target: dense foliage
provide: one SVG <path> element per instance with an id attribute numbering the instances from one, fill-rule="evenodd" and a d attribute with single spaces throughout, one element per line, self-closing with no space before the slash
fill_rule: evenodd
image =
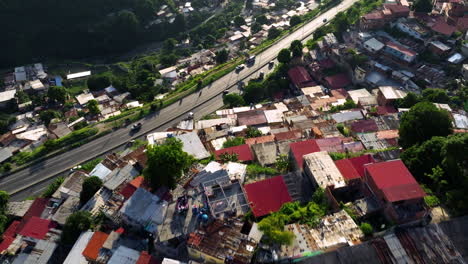
<path id="1" fill-rule="evenodd" d="M 80 202 L 82 205 L 89 201 L 100 188 L 102 187 L 103 183 L 101 179 L 96 176 L 92 176 L 87 178 L 83 181 L 82 187 L 82 191 L 80 193 Z"/>
<path id="2" fill-rule="evenodd" d="M 227 148 L 241 145 L 245 144 L 245 139 L 242 137 L 236 137 L 234 138 L 228 139 L 224 142 L 222 147 L 225 148 Z"/>
<path id="3" fill-rule="evenodd" d="M 415 144 L 423 142 L 430 139 L 434 136 L 448 136 L 452 131 L 452 124 L 447 111 L 438 109 L 435 105 L 429 102 L 420 102 L 415 105 L 407 112 L 402 115 L 399 131 L 400 141 L 400 145 L 404 147 L 409 147 Z"/>
<path id="4" fill-rule="evenodd" d="M 144 171 L 144 178 L 150 183 L 154 190 L 160 187 L 165 186 L 172 189 L 175 188 L 177 179 L 181 177 L 184 171 L 190 167 L 193 162 L 194 158 L 182 150 L 182 142 L 175 138 L 168 138 L 164 144 L 160 145 L 149 145 L 146 152 L 148 160 L 147 162 L 147 166 Z"/>
<path id="5" fill-rule="evenodd" d="M 48 186 L 41 196 L 46 198 L 51 197 L 64 181 L 66 179 L 63 177 L 58 177 L 49 185 Z"/>
<path id="6" fill-rule="evenodd" d="M 446 137 L 434 137 L 420 144 L 417 144 L 407 149 L 402 153 L 401 158 L 408 168 L 419 182 L 428 187 L 442 201 L 446 203 L 454 210 L 455 214 L 464 214 L 468 213 L 468 200 L 466 194 L 468 191 L 468 132 L 461 134 L 457 134 Z"/>
<path id="7" fill-rule="evenodd" d="M 266 243 L 286 245 L 291 244 L 294 238 L 294 234 L 289 231 L 284 230 L 285 225 L 298 222 L 302 224 L 306 224 L 311 227 L 315 227 L 319 224 L 321 219 L 328 211 L 328 206 L 323 189 L 319 189 L 314 192 L 311 203 L 310 202 L 305 205 L 301 205 L 297 202 L 288 203 L 284 204 L 278 212 L 275 212 L 266 217 L 259 222 L 259 228 L 264 234 Z"/>
<path id="8" fill-rule="evenodd" d="M 232 93 L 225 95 L 223 98 L 223 103 L 228 107 L 236 107 L 245 105 L 245 102 L 242 96 L 236 93 Z"/>
<path id="9" fill-rule="evenodd" d="M 137 0 L 133 1 L 125 0 L 87 0 L 81 1 L 77 4 L 70 0 L 58 1 L 46 0 L 42 1 L 4 0 L 0 2 L 1 9 L 0 20 L 4 34 L 2 38 L 10 40 L 0 42 L 0 63 L 4 66 L 17 65 L 30 62 L 32 58 L 56 57 L 61 58 L 80 58 L 92 56 L 101 56 L 127 50 L 144 41 L 162 40 L 185 30 L 185 24 L 183 15 L 177 15 L 173 24 L 166 22 L 149 26 L 148 22 L 157 18 L 155 12 L 161 6 L 168 3 L 173 5 L 172 1 L 154 0 Z"/>
<path id="10" fill-rule="evenodd" d="M 61 237 L 61 242 L 66 245 L 73 245 L 78 238 L 82 232 L 86 231 L 92 227 L 92 221 L 91 214 L 86 211 L 77 211 L 68 217 L 64 226 Z"/>
<path id="11" fill-rule="evenodd" d="M 0 191 L 0 233 L 3 233 L 5 229 L 8 222 L 8 217 L 6 216 L 6 212 L 9 199 L 10 198 L 8 193 L 4 191 Z"/>

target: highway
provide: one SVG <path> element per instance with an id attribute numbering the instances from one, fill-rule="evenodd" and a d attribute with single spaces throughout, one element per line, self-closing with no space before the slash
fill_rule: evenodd
<path id="1" fill-rule="evenodd" d="M 339 12 L 345 10 L 359 0 L 345 0 L 337 6 L 324 13 L 285 37 L 263 52 L 257 55 L 255 64 L 238 73 L 232 72 L 226 75 L 204 88 L 200 92 L 194 93 L 152 115 L 146 117 L 141 121 L 143 125 L 140 131 L 135 134 L 130 134 L 130 127 L 120 129 L 65 153 L 52 157 L 0 179 L 0 189 L 10 193 L 12 200 L 19 200 L 39 194 L 57 176 L 66 174 L 72 167 L 120 148 L 135 138 L 140 138 L 153 131 L 162 131 L 185 118 L 190 111 L 195 112 L 195 118 L 200 118 L 205 115 L 213 112 L 222 107 L 222 92 L 227 89 L 234 92 L 237 88 L 237 84 L 241 79 L 245 82 L 252 78 L 256 78 L 261 70 L 266 74 L 269 70 L 267 65 L 270 61 L 275 60 L 278 53 L 281 49 L 288 47 L 293 40 L 306 40 L 316 29 L 324 24 L 324 20 L 329 21 Z"/>

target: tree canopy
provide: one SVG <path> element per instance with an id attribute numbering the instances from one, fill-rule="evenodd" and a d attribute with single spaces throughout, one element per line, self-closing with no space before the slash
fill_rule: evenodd
<path id="1" fill-rule="evenodd" d="M 80 193 L 80 204 L 84 204 L 91 199 L 98 190 L 102 187 L 103 183 L 99 177 L 95 176 L 93 176 L 86 178 L 83 182 L 82 186 L 82 190 Z"/>
<path id="2" fill-rule="evenodd" d="M 64 87 L 54 86 L 50 86 L 47 92 L 47 96 L 50 100 L 55 101 L 61 103 L 65 103 L 65 102 L 67 98 L 67 92 L 65 88 Z"/>
<path id="3" fill-rule="evenodd" d="M 109 86 L 110 86 L 111 82 L 110 78 L 108 76 L 104 75 L 93 75 L 89 77 L 87 81 L 87 85 L 89 89 L 94 91 L 101 90 Z"/>
<path id="4" fill-rule="evenodd" d="M 92 227 L 92 221 L 91 214 L 86 211 L 77 211 L 68 217 L 64 226 L 61 238 L 61 242 L 67 245 L 73 245 L 78 238 L 82 232 L 86 231 Z"/>
<path id="5" fill-rule="evenodd" d="M 148 160 L 147 165 L 143 173 L 145 178 L 151 185 L 155 189 L 164 186 L 172 189 L 175 188 L 177 179 L 181 177 L 184 171 L 190 167 L 194 160 L 194 158 L 182 150 L 183 144 L 181 141 L 175 138 L 168 138 L 163 145 L 149 145 L 146 152 Z"/>
<path id="6" fill-rule="evenodd" d="M 290 62 L 291 60 L 291 51 L 288 49 L 281 49 L 278 55 L 278 61 L 285 64 Z"/>
<path id="7" fill-rule="evenodd" d="M 430 0 L 416 0 L 413 5 L 413 7 L 414 11 L 424 13 L 428 13 L 432 11 L 432 1 Z"/>
<path id="8" fill-rule="evenodd" d="M 301 17 L 297 15 L 295 15 L 291 17 L 290 20 L 290 26 L 293 27 L 301 23 L 302 21 Z"/>
<path id="9" fill-rule="evenodd" d="M 228 60 L 229 52 L 227 49 L 222 49 L 218 51 L 217 50 L 215 59 L 218 64 L 221 64 L 227 61 Z"/>
<path id="10" fill-rule="evenodd" d="M 468 199 L 466 195 L 468 191 L 468 178 L 466 172 L 468 165 L 468 133 L 462 133 L 447 136 L 449 137 L 434 137 L 420 144 L 415 145 L 407 149 L 402 153 L 401 158 L 417 180 L 433 191 L 443 201 L 448 204 L 453 211 L 455 215 L 459 215 L 468 213 Z"/>
<path id="11" fill-rule="evenodd" d="M 293 57 L 302 57 L 303 53 L 303 46 L 302 42 L 298 40 L 295 40 L 291 42 L 290 48 L 289 48 L 293 55 Z"/>
<path id="12" fill-rule="evenodd" d="M 404 113 L 402 116 L 399 129 L 400 143 L 403 147 L 409 147 L 415 144 L 423 142 L 435 136 L 446 136 L 452 133 L 452 124 L 447 111 L 438 109 L 433 103 L 427 102 L 420 102 L 413 106 L 409 111 Z"/>
<path id="13" fill-rule="evenodd" d="M 8 202 L 10 197 L 8 193 L 4 191 L 0 191 L 0 233 L 3 233 L 9 220 L 7 216 L 6 217 L 6 213 Z"/>
<path id="14" fill-rule="evenodd" d="M 268 39 L 274 39 L 280 36 L 281 32 L 280 30 L 274 27 L 271 27 L 268 31 Z"/>
<path id="15" fill-rule="evenodd" d="M 89 111 L 92 115 L 96 115 L 100 113 L 101 112 L 98 106 L 98 102 L 95 100 L 90 100 L 87 104 L 87 109 L 88 107 Z"/>
<path id="16" fill-rule="evenodd" d="M 236 93 L 232 93 L 225 95 L 223 98 L 223 102 L 226 106 L 231 107 L 237 107 L 245 105 L 245 103 L 244 98 L 240 95 Z"/>

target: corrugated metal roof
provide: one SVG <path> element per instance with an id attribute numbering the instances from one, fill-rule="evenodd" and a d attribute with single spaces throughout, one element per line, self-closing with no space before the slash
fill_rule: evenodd
<path id="1" fill-rule="evenodd" d="M 284 183 L 283 176 L 277 176 L 272 178 L 268 179 L 245 185 L 244 188 L 253 213 L 255 217 L 260 217 L 279 210 L 284 203 L 291 202 L 292 200 L 289 194 L 286 184 Z"/>

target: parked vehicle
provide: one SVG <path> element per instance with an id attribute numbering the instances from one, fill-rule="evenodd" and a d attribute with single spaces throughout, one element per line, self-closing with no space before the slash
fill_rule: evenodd
<path id="1" fill-rule="evenodd" d="M 256 56 L 254 55 L 250 56 L 246 61 L 246 63 L 250 65 L 255 63 Z"/>

